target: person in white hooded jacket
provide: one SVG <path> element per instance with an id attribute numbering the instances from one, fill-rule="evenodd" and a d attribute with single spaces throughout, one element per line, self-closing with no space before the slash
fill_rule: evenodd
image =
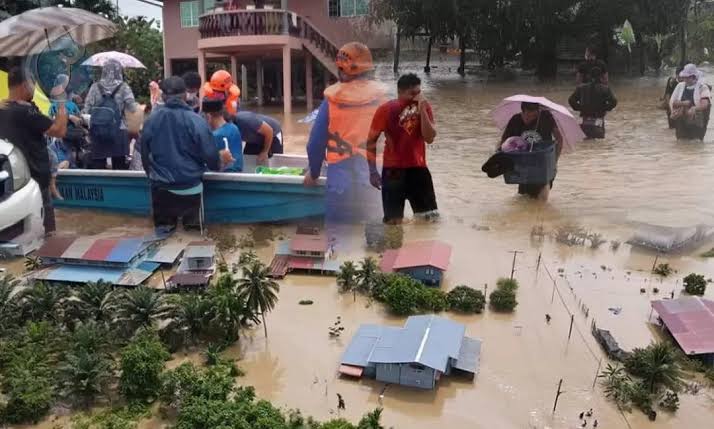
<path id="1" fill-rule="evenodd" d="M 711 91 L 708 85 L 703 81 L 701 73 L 694 64 L 687 64 L 679 75 L 684 80 L 677 85 L 670 99 L 671 118 L 674 122 L 677 139 L 694 139 L 703 140 L 705 135 L 711 108 Z"/>

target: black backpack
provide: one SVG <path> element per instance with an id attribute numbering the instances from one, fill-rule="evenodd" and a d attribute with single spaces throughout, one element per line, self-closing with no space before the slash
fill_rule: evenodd
<path id="1" fill-rule="evenodd" d="M 111 94 L 103 93 L 101 102 L 90 110 L 91 117 L 90 124 L 90 136 L 94 144 L 102 144 L 102 142 L 115 142 L 120 133 L 122 114 L 114 97 L 124 84 L 122 82 Z"/>

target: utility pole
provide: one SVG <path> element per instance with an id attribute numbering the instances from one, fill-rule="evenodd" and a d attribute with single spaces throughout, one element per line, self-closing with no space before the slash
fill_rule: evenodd
<path id="1" fill-rule="evenodd" d="M 513 257 L 512 268 L 511 272 L 510 279 L 513 280 L 516 267 L 516 258 L 519 253 L 524 253 L 521 251 L 520 251 L 515 250 L 508 253 L 513 253 Z"/>
<path id="2" fill-rule="evenodd" d="M 574 315 L 575 314 L 571 315 L 571 319 L 569 331 L 568 338 L 568 344 L 571 338 L 574 322 Z"/>
<path id="3" fill-rule="evenodd" d="M 567 392 L 561 391 L 563 381 L 562 377 L 559 382 L 558 387 L 556 394 L 554 403 L 553 412 L 551 413 L 555 414 L 555 413 L 560 395 L 561 395 Z"/>
<path id="4" fill-rule="evenodd" d="M 596 371 L 594 380 L 592 386 L 592 390 L 594 390 L 596 385 L 597 380 L 599 376 L 600 371 L 602 362 L 602 358 L 600 358 L 597 369 Z"/>

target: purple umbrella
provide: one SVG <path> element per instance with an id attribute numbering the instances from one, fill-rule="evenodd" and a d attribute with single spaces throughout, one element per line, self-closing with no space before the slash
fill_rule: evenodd
<path id="1" fill-rule="evenodd" d="M 540 105 L 551 112 L 556 123 L 563 140 L 563 148 L 564 152 L 568 152 L 573 151 L 577 143 L 585 139 L 585 135 L 582 130 L 578 121 L 567 108 L 551 101 L 544 97 L 536 97 L 521 94 L 512 96 L 505 99 L 490 113 L 492 117 L 499 128 L 505 129 L 508 123 L 513 116 L 521 112 L 521 103 L 536 103 Z"/>
<path id="2" fill-rule="evenodd" d="M 110 60 L 115 60 L 121 64 L 123 68 L 146 68 L 140 61 L 131 55 L 115 51 L 108 51 L 106 52 L 96 53 L 82 63 L 82 65 L 87 66 L 102 67 Z"/>

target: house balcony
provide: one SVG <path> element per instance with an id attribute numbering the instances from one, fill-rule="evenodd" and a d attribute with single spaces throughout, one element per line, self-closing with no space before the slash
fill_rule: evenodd
<path id="1" fill-rule="evenodd" d="M 316 59 L 333 75 L 338 75 L 334 62 L 338 49 L 320 30 L 307 19 L 291 11 L 268 9 L 255 9 L 253 10 L 218 10 L 209 12 L 199 17 L 199 26 L 200 38 L 198 43 L 199 55 L 199 71 L 205 79 L 205 64 L 207 56 L 216 56 L 231 57 L 232 74 L 237 77 L 237 64 L 273 58 L 283 58 L 283 94 L 286 112 L 290 111 L 291 62 L 293 57 L 305 59 L 306 75 L 312 75 L 312 58 Z M 262 81 L 262 71 L 258 70 L 258 82 Z M 308 108 L 312 103 L 308 99 Z"/>

